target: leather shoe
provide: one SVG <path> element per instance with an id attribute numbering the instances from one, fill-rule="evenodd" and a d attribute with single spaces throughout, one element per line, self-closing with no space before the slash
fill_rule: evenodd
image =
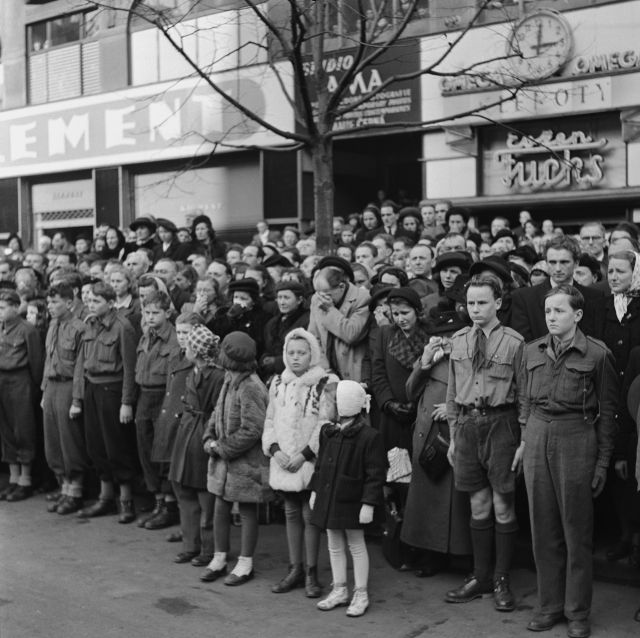
<path id="1" fill-rule="evenodd" d="M 66 496 L 59 494 L 58 498 L 54 500 L 49 499 L 47 506 L 47 512 L 52 513 L 57 512 L 59 507 L 65 500 Z"/>
<path id="2" fill-rule="evenodd" d="M 202 554 L 198 554 L 190 560 L 191 564 L 195 567 L 204 567 L 208 565 L 211 561 L 213 559 L 213 555 Z"/>
<path id="3" fill-rule="evenodd" d="M 223 583 L 228 586 L 238 586 L 243 584 L 253 579 L 254 575 L 254 571 L 252 570 L 247 574 L 239 576 L 232 572 L 227 575 Z"/>
<path id="4" fill-rule="evenodd" d="M 86 508 L 81 509 L 78 513 L 78 517 L 83 518 L 92 518 L 116 513 L 116 505 L 114 499 L 99 499 L 94 504 Z"/>
<path id="5" fill-rule="evenodd" d="M 509 576 L 503 575 L 494 579 L 494 606 L 496 610 L 504 612 L 512 612 L 515 608 L 515 598 L 511 590 L 510 585 Z"/>
<path id="6" fill-rule="evenodd" d="M 535 632 L 541 632 L 550 630 L 556 625 L 564 620 L 564 616 L 562 612 L 555 614 L 550 614 L 536 613 L 529 622 L 527 626 L 527 630 Z"/>
<path id="7" fill-rule="evenodd" d="M 119 500 L 119 512 L 118 523 L 123 524 L 128 524 L 134 521 L 136 517 L 135 512 L 133 500 L 129 499 L 125 500 Z"/>
<path id="8" fill-rule="evenodd" d="M 305 574 L 302 564 L 289 565 L 289 570 L 286 576 L 282 578 L 279 582 L 272 586 L 271 591 L 274 593 L 286 593 L 297 587 L 302 587 L 305 583 Z"/>
<path id="9" fill-rule="evenodd" d="M 179 552 L 174 559 L 174 563 L 180 564 L 189 563 L 193 559 L 199 555 L 199 552 Z"/>
<path id="10" fill-rule="evenodd" d="M 24 500 L 32 496 L 33 490 L 31 486 L 25 486 L 19 485 L 7 495 L 6 500 L 9 502 L 16 502 Z"/>
<path id="11" fill-rule="evenodd" d="M 154 507 L 152 511 L 145 515 L 140 517 L 137 524 L 138 528 L 144 528 L 147 522 L 160 513 L 164 505 L 164 500 L 156 499 Z"/>
<path id="12" fill-rule="evenodd" d="M 213 582 L 219 578 L 227 573 L 227 565 L 217 570 L 205 569 L 200 576 L 200 580 L 203 582 Z"/>
<path id="13" fill-rule="evenodd" d="M 475 576 L 471 575 L 465 581 L 463 585 L 456 589 L 446 592 L 445 601 L 451 603 L 466 603 L 482 596 L 493 592 L 493 587 L 491 582 L 487 581 L 483 582 L 478 580 Z"/>
<path id="14" fill-rule="evenodd" d="M 583 619 L 581 620 L 569 620 L 567 636 L 570 638 L 587 638 L 591 635 L 591 630 L 590 621 L 587 619 Z"/>
<path id="15" fill-rule="evenodd" d="M 166 541 L 171 543 L 182 542 L 183 538 L 182 537 L 182 533 L 178 531 L 179 532 L 174 532 L 170 533 L 166 539 Z"/>
<path id="16" fill-rule="evenodd" d="M 45 501 L 50 502 L 58 502 L 62 497 L 63 496 L 60 490 L 56 490 L 45 495 Z"/>
<path id="17" fill-rule="evenodd" d="M 82 507 L 82 498 L 78 497 L 72 497 L 68 496 L 59 502 L 56 510 L 59 515 L 67 515 L 79 511 Z"/>
<path id="18" fill-rule="evenodd" d="M 148 530 L 154 530 L 163 529 L 175 525 L 179 523 L 179 516 L 176 505 L 173 510 L 164 505 L 158 514 L 146 521 L 144 528 Z"/>
<path id="19" fill-rule="evenodd" d="M 8 495 L 18 487 L 19 486 L 15 483 L 10 483 L 1 491 L 0 492 L 0 501 L 7 500 Z"/>

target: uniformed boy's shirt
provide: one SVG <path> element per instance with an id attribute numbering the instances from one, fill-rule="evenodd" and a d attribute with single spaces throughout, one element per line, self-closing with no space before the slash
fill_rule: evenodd
<path id="1" fill-rule="evenodd" d="M 25 320 L 19 317 L 0 323 L 0 371 L 11 371 L 28 368 L 33 382 L 39 386 L 42 378 L 44 359 L 40 334 L 36 328 Z"/>
<path id="2" fill-rule="evenodd" d="M 552 338 L 549 334 L 526 345 L 519 376 L 520 424 L 525 427 L 531 413 L 536 412 L 545 418 L 565 418 L 573 416 L 584 421 L 590 425 L 595 424 L 598 437 L 598 465 L 607 467 L 613 450 L 616 431 L 615 415 L 619 397 L 619 382 L 612 355 L 604 343 L 587 336 L 578 329 L 571 344 L 558 354 L 554 350 Z"/>
<path id="3" fill-rule="evenodd" d="M 71 312 L 61 319 L 53 319 L 50 323 L 46 338 L 45 345 L 46 356 L 44 369 L 43 390 L 47 379 L 55 378 L 59 380 L 69 380 L 73 379 L 75 366 L 79 351 L 83 334 L 86 328 L 86 324 L 77 318 Z"/>
<path id="4" fill-rule="evenodd" d="M 490 408 L 516 404 L 517 396 L 517 375 L 520 365 L 524 341 L 521 335 L 515 331 L 498 323 L 491 331 L 486 339 L 485 362 L 478 372 L 474 370 L 473 361 L 479 327 L 474 326 L 464 328 L 452 336 L 452 347 L 449 364 L 449 378 L 447 392 L 447 416 L 450 427 L 454 427 L 463 407 L 481 407 Z"/>
<path id="5" fill-rule="evenodd" d="M 134 405 L 136 397 L 135 378 L 136 351 L 137 343 L 135 332 L 129 321 L 113 309 L 103 317 L 89 316 L 86 321 L 87 325 L 82 338 L 82 343 L 74 373 L 74 387 L 73 396 L 74 400 L 82 400 L 84 392 L 83 377 L 94 383 L 122 382 L 122 391 L 121 404 Z"/>
<path id="6" fill-rule="evenodd" d="M 175 329 L 170 322 L 166 321 L 160 329 L 148 329 L 138 343 L 135 379 L 139 387 L 166 387 L 170 360 L 179 353 L 180 349 L 177 339 Z"/>

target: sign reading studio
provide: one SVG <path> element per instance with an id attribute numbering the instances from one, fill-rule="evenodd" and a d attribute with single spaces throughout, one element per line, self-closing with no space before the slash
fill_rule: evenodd
<path id="1" fill-rule="evenodd" d="M 625 156 L 624 145 L 621 139 L 619 116 L 606 114 L 593 118 L 565 118 L 538 122 L 519 126 L 517 131 L 497 127 L 485 132 L 483 147 L 483 189 L 485 195 L 496 195 L 541 192 L 577 191 L 595 189 L 625 187 Z"/>

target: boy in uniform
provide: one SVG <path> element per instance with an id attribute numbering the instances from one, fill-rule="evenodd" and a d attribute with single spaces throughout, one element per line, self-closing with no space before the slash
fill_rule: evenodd
<path id="1" fill-rule="evenodd" d="M 58 498 L 49 504 L 48 511 L 64 515 L 78 511 L 82 505 L 83 476 L 88 466 L 82 420 L 70 418 L 70 409 L 72 402 L 74 369 L 85 327 L 85 323 L 73 314 L 75 298 L 74 289 L 67 283 L 60 283 L 51 287 L 47 293 L 47 306 L 52 319 L 46 338 L 46 354 L 42 386 L 43 394 L 42 404 L 43 412 L 45 455 L 49 466 L 54 473 L 61 488 Z"/>
<path id="2" fill-rule="evenodd" d="M 37 329 L 20 316 L 19 311 L 21 301 L 17 291 L 9 289 L 0 289 L 0 439 L 2 446 L 2 461 L 9 464 L 10 477 L 8 486 L 0 492 L 0 500 L 20 501 L 32 496 L 31 465 L 35 457 L 36 437 L 36 416 L 35 411 L 36 391 L 42 379 L 43 355 L 40 335 Z"/>
<path id="3" fill-rule="evenodd" d="M 79 516 L 84 518 L 105 515 L 116 511 L 114 482 L 120 484 L 120 514 L 118 522 L 129 523 L 135 520 L 131 486 L 135 471 L 134 452 L 127 426 L 133 419 L 133 406 L 135 402 L 135 371 L 136 343 L 135 332 L 128 320 L 117 313 L 114 307 L 116 294 L 111 286 L 103 282 L 92 285 L 87 304 L 90 314 L 87 318 L 87 328 L 84 333 L 74 372 L 74 389 L 70 417 L 75 418 L 84 412 L 85 436 L 88 454 L 96 469 L 101 483 L 99 498 L 95 504 L 80 511 Z"/>
<path id="4" fill-rule="evenodd" d="M 545 631 L 567 618 L 569 638 L 587 638 L 591 633 L 590 616 L 592 596 L 593 501 L 603 490 L 613 449 L 616 430 L 615 416 L 618 400 L 618 379 L 612 354 L 602 342 L 585 335 L 578 326 L 583 314 L 585 299 L 579 290 L 567 284 L 560 284 L 545 295 L 545 316 L 548 334 L 526 345 L 520 372 L 519 393 L 523 439 L 514 464 L 518 466 L 522 458 L 530 510 L 533 550 L 537 569 L 538 607 L 527 628 L 532 631 Z"/>
<path id="5" fill-rule="evenodd" d="M 523 338 L 515 331 L 500 324 L 497 314 L 502 302 L 501 282 L 491 273 L 472 277 L 466 288 L 467 309 L 473 324 L 453 334 L 447 394 L 447 417 L 452 437 L 448 455 L 453 468 L 456 489 L 470 494 L 471 514 L 470 526 L 474 560 L 474 572 L 459 588 L 447 592 L 446 601 L 452 603 L 467 602 L 493 591 L 495 608 L 499 611 L 512 611 L 516 604 L 510 587 L 509 574 L 518 530 L 514 504 L 516 474 L 512 468 L 520 437 L 516 399 L 516 380 L 523 349 Z M 493 578 L 490 571 L 494 544 L 496 557 Z"/>
<path id="6" fill-rule="evenodd" d="M 160 291 L 154 291 L 146 297 L 142 304 L 145 331 L 138 345 L 135 377 L 136 383 L 140 389 L 135 418 L 139 460 L 142 468 L 147 489 L 155 496 L 156 505 L 150 515 L 141 519 L 139 526 L 148 529 L 162 529 L 178 522 L 178 510 L 167 480 L 168 468 L 152 461 L 151 456 L 155 433 L 165 393 L 169 363 L 180 351 L 175 329 L 170 321 L 171 311 L 171 299 L 167 293 Z M 164 499 L 168 491 L 171 498 Z"/>

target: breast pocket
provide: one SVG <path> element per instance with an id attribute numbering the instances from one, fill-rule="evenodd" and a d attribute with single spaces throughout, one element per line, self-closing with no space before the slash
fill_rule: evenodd
<path id="1" fill-rule="evenodd" d="M 160 348 L 156 354 L 150 362 L 150 370 L 153 375 L 158 375 L 162 377 L 166 376 L 168 368 L 170 350 L 162 348 Z"/>
<path id="2" fill-rule="evenodd" d="M 526 396 L 532 399 L 536 399 L 545 396 L 547 393 L 547 384 L 548 380 L 544 373 L 545 369 L 544 360 L 534 360 L 536 359 L 526 361 L 527 376 L 526 383 Z"/>
<path id="3" fill-rule="evenodd" d="M 563 381 L 561 385 L 563 395 L 561 397 L 570 402 L 583 403 L 590 388 L 594 369 L 594 364 L 589 362 L 581 362 L 567 361 L 563 373 Z"/>
<path id="4" fill-rule="evenodd" d="M 117 335 L 101 335 L 97 341 L 97 358 L 100 362 L 107 363 L 115 363 L 116 359 Z"/>

